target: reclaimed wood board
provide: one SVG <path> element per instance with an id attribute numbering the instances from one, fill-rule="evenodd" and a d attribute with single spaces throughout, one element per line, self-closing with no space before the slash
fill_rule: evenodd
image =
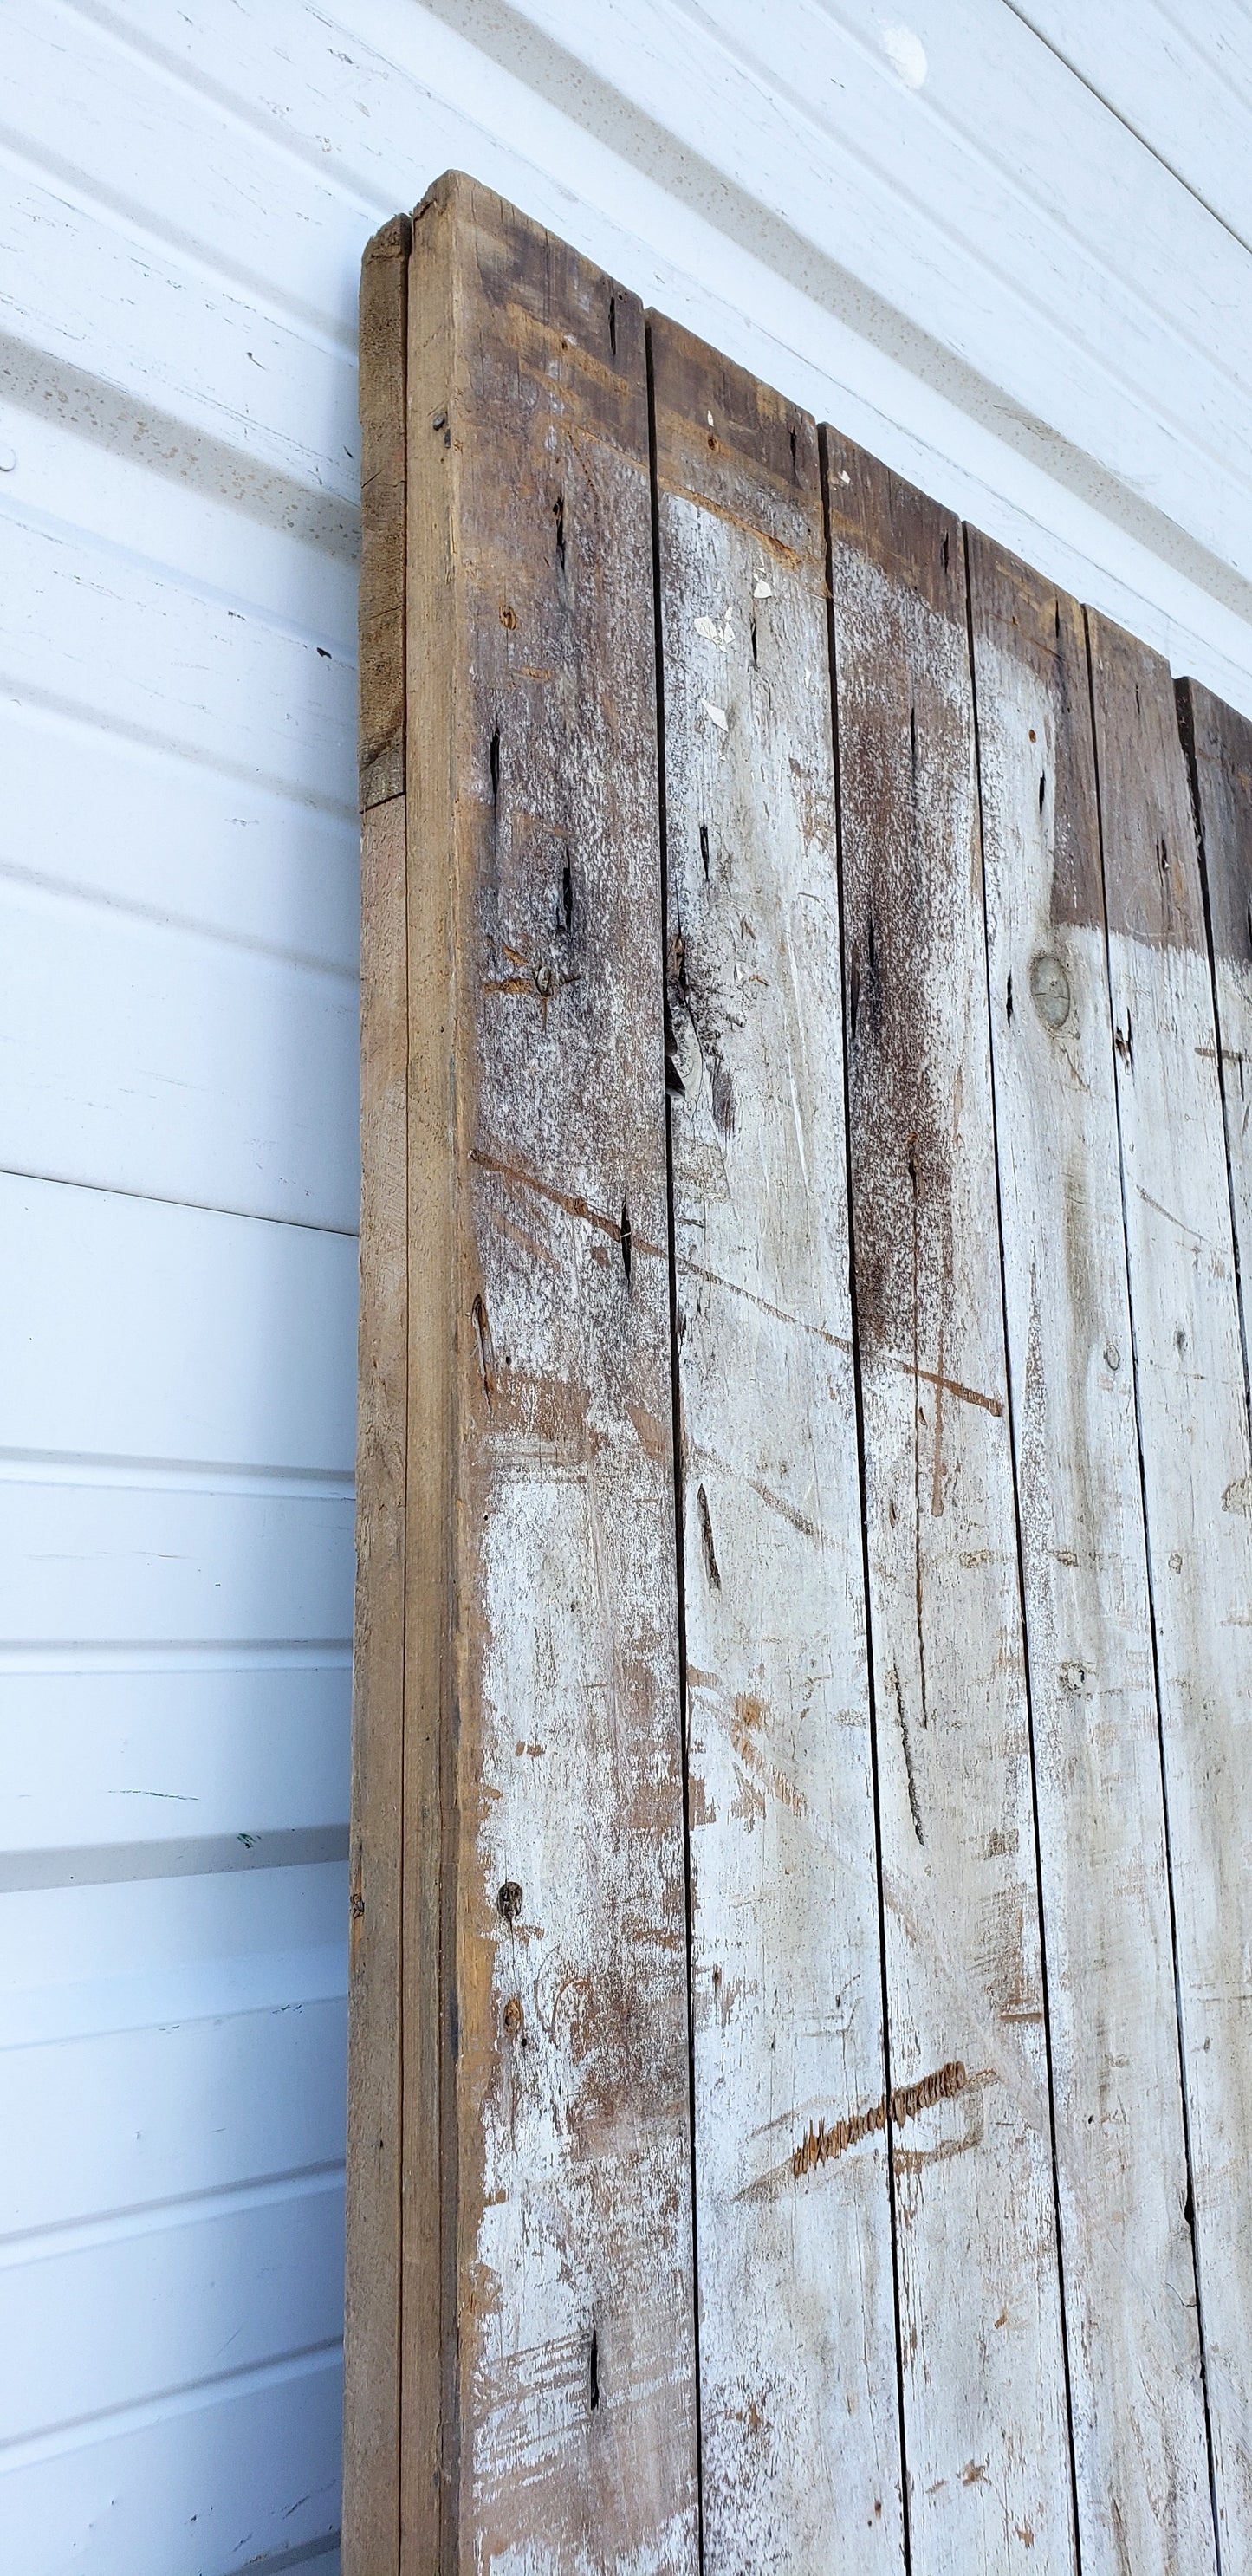
<path id="1" fill-rule="evenodd" d="M 408 218 L 396 218 L 368 246 L 361 275 L 362 516 L 360 732 L 362 961 L 362 1125 L 357 1504 L 349 1945 L 348 2194 L 346 2229 L 344 2554 L 351 2566 L 396 2566 L 399 2545 L 402 2093 L 404 2037 L 401 2014 L 408 1282 L 406 1229 L 408 1049 L 406 931 L 405 697 L 404 693 Z"/>
<path id="2" fill-rule="evenodd" d="M 713 2576 L 775 2564 L 816 2565 L 833 2530 L 855 2532 L 862 2567 L 903 2566 L 893 2269 L 885 2129 L 876 2125 L 831 2161 L 804 2163 L 805 2142 L 869 2115 L 886 2090 L 848 1255 L 835 798 L 819 460 L 815 423 L 672 325 L 652 324 L 672 1058 L 673 1184 L 691 1838 L 696 2199 L 700 2256 L 705 2569 Z"/>
<path id="3" fill-rule="evenodd" d="M 350 1964 L 345 2570 L 355 2576 L 734 2576 L 854 2562 L 877 2576 L 1215 2576 L 1252 2568 L 1250 2311 L 1252 1526 L 1246 1315 L 1252 1251 L 1252 727 L 1122 635 L 471 181 L 452 173 L 369 245 L 362 281 L 362 1266 Z"/>
<path id="4" fill-rule="evenodd" d="M 1191 2145 L 1191 2196 L 1222 2567 L 1252 2567 L 1252 2200 L 1248 2185 L 1252 2110 L 1252 1922 L 1248 1888 L 1248 1818 L 1252 1811 L 1252 1506 L 1246 1388 L 1227 1163 L 1246 1168 L 1236 1120 L 1224 1123 L 1214 1002 L 1192 802 L 1168 667 L 1145 647 L 1089 612 L 1135 1353 L 1178 1950 L 1178 1982 Z M 1196 771 L 1208 823 L 1208 873 L 1214 928 L 1237 933 L 1237 847 L 1210 785 L 1211 730 Z"/>
<path id="5" fill-rule="evenodd" d="M 1139 1467 L 1086 639 L 1080 606 L 971 530 L 968 536 L 1003 1258 L 1032 1702 L 1078 2515 L 1083 2569 L 1201 2570 L 1214 2564 L 1206 2434 L 1195 2299 L 1157 1711 Z"/>
<path id="6" fill-rule="evenodd" d="M 839 755 L 853 1243 L 881 1807 L 891 2088 L 935 2082 L 941 2098 L 892 2143 L 898 2217 L 905 2437 L 914 2571 L 1002 2567 L 1008 2534 L 1057 2571 L 1072 2565 L 1071 2492 L 1028 1712 L 1007 1402 L 964 553 L 959 523 L 833 433 L 826 446 Z"/>
<path id="7" fill-rule="evenodd" d="M 696 2566 L 696 2477 L 684 1862 L 677 1653 L 651 521 L 644 319 L 638 301 L 468 180 L 439 185 L 413 218 L 408 345 L 408 729 L 421 792 L 408 795 L 408 1365 L 404 1740 L 403 2162 L 399 2569 L 617 2565 L 668 2573 Z"/>

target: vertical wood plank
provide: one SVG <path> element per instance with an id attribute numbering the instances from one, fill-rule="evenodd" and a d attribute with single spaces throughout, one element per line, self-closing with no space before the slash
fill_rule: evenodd
<path id="1" fill-rule="evenodd" d="M 861 1362 L 892 2090 L 930 2079 L 941 2098 L 894 2137 L 912 2564 L 916 2572 L 1072 2565 L 1072 2512 L 1029 1737 L 1006 1387 L 964 560 L 959 524 L 846 442 L 826 433 L 842 842 L 855 1298 Z"/>
<path id="2" fill-rule="evenodd" d="M 886 2086 L 849 1280 L 833 758 L 821 490 L 815 424 L 669 322 L 651 319 L 662 647 L 675 1241 L 692 1868 L 694 2087 L 706 2576 L 817 2566 L 847 2553 L 864 2570 L 903 2566 L 893 2271 L 885 2131 L 871 2122 L 841 2155 L 796 2172 L 805 2138 L 881 2107 Z"/>
<path id="3" fill-rule="evenodd" d="M 1247 2151 L 1252 2131 L 1252 1920 L 1248 1901 L 1246 1820 L 1252 1809 L 1252 1481 L 1213 1002 L 1193 816 L 1169 670 L 1157 655 L 1089 612 L 1124 1199 L 1151 1586 L 1156 1633 L 1196 2252 L 1221 2556 L 1226 2571 L 1252 2566 L 1252 2376 L 1247 2329 L 1252 2305 L 1252 2208 Z"/>
<path id="4" fill-rule="evenodd" d="M 1188 759 L 1206 890 L 1215 1008 L 1221 1052 L 1220 1075 L 1236 1252 L 1242 1286 L 1242 1312 L 1246 1368 L 1248 1292 L 1252 1276 L 1252 721 L 1188 679 L 1176 688 L 1181 730 Z"/>
<path id="5" fill-rule="evenodd" d="M 360 736 L 362 828 L 362 1171 L 357 1490 L 357 1563 L 351 1793 L 343 2563 L 347 2576 L 383 2576 L 399 2566 L 401 1919 L 407 1363 L 407 1037 L 404 760 L 405 396 L 409 222 L 399 216 L 381 230 L 364 253 L 361 293 L 362 514 Z"/>
<path id="6" fill-rule="evenodd" d="M 1214 2565 L 1204 2401 L 1191 2243 L 1158 1727 L 1137 1443 L 1086 644 L 1081 608 L 1025 566 L 971 531 L 968 536 L 1003 1254 L 1033 1716 L 1080 2539 L 1084 2576 L 1160 2576 Z"/>
<path id="7" fill-rule="evenodd" d="M 383 226 L 370 242 L 363 257 L 359 322 L 362 548 L 359 588 L 359 803 L 363 813 L 405 792 L 405 674 L 407 293 L 411 227 L 408 215 L 399 215 Z"/>
<path id="8" fill-rule="evenodd" d="M 412 1284 L 408 1650 L 411 1764 L 406 1790 L 405 2570 L 622 2566 L 659 2576 L 695 2568 L 697 2542 L 685 1883 L 676 1613 L 656 715 L 645 340 L 639 302 L 469 180 L 441 181 L 414 220 L 409 381 L 409 928 Z M 443 1814 L 437 1921 L 421 1862 L 417 1815 Z M 438 2141 L 426 2085 L 439 2015 Z M 443 2345 L 443 2392 L 431 2397 L 429 2353 Z M 430 2538 L 434 2475 L 442 2492 L 437 2560 Z"/>

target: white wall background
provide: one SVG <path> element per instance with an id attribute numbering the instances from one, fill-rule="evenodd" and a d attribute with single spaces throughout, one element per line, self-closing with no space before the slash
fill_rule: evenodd
<path id="1" fill-rule="evenodd" d="M 612 270 L 1252 711 L 1252 25 L 1230 0 L 702 0 L 6 0 L 0 136 L 0 2309 L 0 2576 L 198 2576 L 336 2563 L 346 1814 L 355 1286 L 355 302 L 359 254 L 372 228 L 454 162 L 497 186 Z"/>

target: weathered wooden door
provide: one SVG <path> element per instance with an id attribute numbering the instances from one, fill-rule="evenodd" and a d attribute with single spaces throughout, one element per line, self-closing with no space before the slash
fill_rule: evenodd
<path id="1" fill-rule="evenodd" d="M 1252 727 L 1161 662 L 467 180 L 452 176 L 371 244 L 364 271 L 362 693 L 364 1060 L 359 1608 L 354 1773 L 347 2467 L 347 2576 L 742 2576 L 852 2564 L 881 2576 L 964 2576 L 1002 2568 L 1155 2576 L 1252 2569 L 1252 1941 L 1252 1472 L 1240 1284 L 1252 1263 L 1246 1062 L 1252 1043 Z"/>

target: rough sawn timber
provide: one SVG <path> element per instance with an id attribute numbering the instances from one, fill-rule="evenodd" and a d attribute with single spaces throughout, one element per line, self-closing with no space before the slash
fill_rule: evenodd
<path id="1" fill-rule="evenodd" d="M 1192 803 L 1168 666 L 1144 646 L 1088 611 L 1135 1364 L 1158 1669 L 1195 2243 L 1221 2564 L 1227 2576 L 1252 2569 L 1252 2197 L 1247 2176 L 1252 2117 L 1252 1946 L 1246 1849 L 1252 1804 L 1252 1502 L 1246 1398 L 1213 999 Z M 1209 860 L 1214 884 L 1224 865 L 1215 831 Z"/>
<path id="2" fill-rule="evenodd" d="M 1073 2564 L 1072 2511 L 1029 1730 L 1006 1382 L 964 555 L 959 524 L 847 442 L 826 433 L 838 733 L 855 1297 L 862 1393 L 871 1629 L 881 1806 L 891 2089 L 953 2064 L 965 2069 L 964 2086 L 894 2141 L 911 2566 L 917 2576 Z"/>
<path id="3" fill-rule="evenodd" d="M 404 1745 L 401 2576 L 629 2568 L 634 2576 L 691 2576 L 697 2543 L 686 1918 L 674 1524 L 655 671 L 645 332 L 639 302 L 483 190 L 456 175 L 439 183 L 414 217 L 409 296 L 407 669 L 408 1357 Z"/>
<path id="4" fill-rule="evenodd" d="M 404 644 L 408 218 L 399 216 L 381 230 L 364 254 L 361 291 L 362 513 L 360 744 L 362 929 L 362 1151 L 357 1492 L 357 1569 L 352 1752 L 345 2361 L 344 2566 L 350 2571 L 397 2568 L 399 2539 L 401 2200 L 401 1960 L 407 1365 L 407 1028 Z"/>
<path id="5" fill-rule="evenodd" d="M 1034 1737 L 1079 2529 L 1084 2576 L 1167 2576 L 1214 2566 L 1203 2382 L 1196 2315 L 1158 1728 L 1137 1438 L 1086 641 L 1081 607 L 972 530 L 967 537 L 977 710 L 991 1021 L 1006 1304 Z"/>
<path id="6" fill-rule="evenodd" d="M 792 2159 L 810 2129 L 881 2103 L 886 2083 L 849 1280 L 834 782 L 822 502 L 814 422 L 670 323 L 651 320 L 662 661 L 677 1339 L 691 1838 L 695 2135 L 706 2576 L 756 2576 L 761 2568 L 816 2569 L 834 2554 L 886 2575 L 903 2567 L 894 2292 L 886 2138 L 881 2125 L 823 2165 L 797 2175 Z"/>

